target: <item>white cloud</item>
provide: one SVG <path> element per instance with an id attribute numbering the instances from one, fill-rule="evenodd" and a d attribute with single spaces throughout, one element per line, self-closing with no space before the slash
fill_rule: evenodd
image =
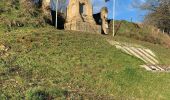
<path id="1" fill-rule="evenodd" d="M 147 1 L 145 0 L 132 0 L 131 5 L 133 7 L 139 7 L 144 3 Z"/>

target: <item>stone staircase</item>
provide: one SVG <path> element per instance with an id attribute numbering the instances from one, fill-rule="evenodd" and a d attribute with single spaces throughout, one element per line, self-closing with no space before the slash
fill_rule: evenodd
<path id="1" fill-rule="evenodd" d="M 157 61 L 157 56 L 149 49 L 146 48 L 142 46 L 133 44 L 121 43 L 111 40 L 107 40 L 109 43 L 110 44 L 114 46 L 118 49 L 124 52 L 125 53 L 138 58 L 146 63 L 145 65 L 141 65 L 141 67 L 142 67 L 149 71 L 160 72 L 170 72 L 170 67 L 168 66 L 160 65 L 158 59 Z"/>

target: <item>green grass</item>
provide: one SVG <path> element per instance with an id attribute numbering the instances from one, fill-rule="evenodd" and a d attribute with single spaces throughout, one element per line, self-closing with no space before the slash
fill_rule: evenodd
<path id="1" fill-rule="evenodd" d="M 108 94 L 102 89 L 103 81 L 100 77 L 106 78 L 103 75 L 113 67 L 116 66 L 117 71 L 120 71 L 120 69 L 124 69 L 125 65 L 127 67 L 126 63 L 130 63 L 135 62 L 132 66 L 137 66 L 140 62 L 136 59 L 132 57 L 126 55 L 117 50 L 113 47 L 108 44 L 101 36 L 82 33 L 68 32 L 52 30 L 48 31 L 51 28 L 38 29 L 33 32 L 29 32 L 31 29 L 24 31 L 23 28 L 21 33 L 17 31 L 13 33 L 9 33 L 12 35 L 4 35 L 4 40 L 2 40 L 12 48 L 9 52 L 11 56 L 3 59 L 1 64 L 3 69 L 2 73 L 6 68 L 6 74 L 10 68 L 17 67 L 17 69 L 21 70 L 21 74 L 27 74 L 25 75 L 17 76 L 17 80 L 19 76 L 19 81 L 27 81 L 23 83 L 28 83 L 35 78 L 34 82 L 36 83 L 38 80 L 43 80 L 42 82 L 50 81 L 51 84 L 58 85 L 59 87 L 63 86 L 64 88 L 68 88 L 67 84 L 70 84 L 73 89 L 80 88 L 84 88 L 88 91 L 93 91 L 93 90 L 97 91 L 102 94 Z M 97 89 L 94 84 L 95 84 L 99 87 Z M 125 63 L 118 63 L 120 62 L 127 62 Z M 103 88 L 110 88 L 104 86 Z M 27 84 L 22 85 L 25 87 Z M 13 75 L 11 77 L 15 78 Z M 44 84 L 40 82 L 40 84 Z M 41 30 L 41 32 L 38 31 Z M 7 75 L 3 76 L 4 77 Z M 16 89 L 11 89 L 14 90 Z M 108 90 L 111 91 L 113 90 Z"/>
<path id="2" fill-rule="evenodd" d="M 62 100 L 69 96 L 70 98 L 79 99 L 83 98 L 95 100 L 99 98 L 106 100 L 106 98 L 123 99 L 147 99 L 152 100 L 159 99 L 168 100 L 170 97 L 170 73 L 156 73 L 148 72 L 139 66 L 145 63 L 134 57 L 128 55 L 118 50 L 113 46 L 106 42 L 106 37 L 121 42 L 125 42 L 139 44 L 149 48 L 157 54 L 161 64 L 170 65 L 170 49 L 158 43 L 154 44 L 151 42 L 146 42 L 142 39 L 147 35 L 147 30 L 135 29 L 133 23 L 124 22 L 124 24 L 119 31 L 116 37 L 105 36 L 96 34 L 71 31 L 66 31 L 58 30 L 43 23 L 42 16 L 37 13 L 40 13 L 30 9 L 28 14 L 24 12 L 26 8 L 16 3 L 16 4 L 11 5 L 11 0 L 3 0 L 0 4 L 0 10 L 3 9 L 10 11 L 1 13 L 0 14 L 0 36 L 0 45 L 2 44 L 9 48 L 7 52 L 0 49 L 0 71 L 0 99 L 5 100 L 10 100 L 8 99 L 16 100 L 20 99 L 33 100 L 51 99 Z M 18 27 L 14 22 L 24 23 L 24 26 Z M 7 56 L 3 55 L 7 53 Z"/>
<path id="3" fill-rule="evenodd" d="M 1 32 L 3 32 L 7 33 L 11 31 L 15 30 L 21 27 L 32 27 L 36 28 L 41 27 L 46 25 L 46 21 L 50 19 L 49 18 L 43 14 L 41 9 L 33 6 L 29 3 L 28 2 L 24 2 L 21 0 L 2 0 L 0 4 L 0 28 Z"/>
<path id="4" fill-rule="evenodd" d="M 170 82 L 170 73 L 154 73 L 146 71 L 138 66 L 144 63 L 137 59 L 131 56 L 125 54 L 118 50 L 114 47 L 108 44 L 105 40 L 104 36 L 95 34 L 78 32 L 70 31 L 63 31 L 57 30 L 52 27 L 47 27 L 41 28 L 21 28 L 11 32 L 7 34 L 0 34 L 1 41 L 0 42 L 3 43 L 11 48 L 8 52 L 11 55 L 7 57 L 1 57 L 0 64 L 0 80 L 1 84 L 0 87 L 0 91 L 1 97 L 6 98 L 15 99 L 20 98 L 28 98 L 33 97 L 37 98 L 37 93 L 36 91 L 40 91 L 40 93 L 38 92 L 38 98 L 45 95 L 50 97 L 64 99 L 64 92 L 61 91 L 77 90 L 85 93 L 92 93 L 100 95 L 112 96 L 117 99 L 166 99 L 170 98 L 170 90 L 167 88 L 170 88 L 169 82 Z M 116 37 L 116 40 L 120 41 L 124 40 L 128 40 L 128 38 L 122 40 L 121 37 Z M 166 52 L 170 51 L 161 47 Z M 59 90 L 59 92 L 52 92 L 56 90 Z"/>

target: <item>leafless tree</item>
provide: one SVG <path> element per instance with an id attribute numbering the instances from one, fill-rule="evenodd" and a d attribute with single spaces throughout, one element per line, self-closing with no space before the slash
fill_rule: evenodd
<path id="1" fill-rule="evenodd" d="M 148 10 L 148 14 L 145 17 L 145 23 L 148 23 L 153 25 L 160 29 L 164 32 L 165 32 L 169 33 L 170 31 L 170 0 L 147 0 L 147 2 L 142 5 L 141 6 L 142 9 Z"/>

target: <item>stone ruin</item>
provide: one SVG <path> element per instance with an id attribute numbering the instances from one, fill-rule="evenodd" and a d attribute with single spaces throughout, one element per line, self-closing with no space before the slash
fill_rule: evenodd
<path id="1" fill-rule="evenodd" d="M 49 13 L 50 5 L 50 0 L 43 0 L 42 3 L 42 9 L 45 14 L 51 14 Z"/>
<path id="2" fill-rule="evenodd" d="M 101 22 L 102 28 L 102 30 L 104 34 L 108 34 L 108 32 L 109 28 L 107 19 L 108 15 L 108 11 L 106 7 L 103 7 L 101 10 L 100 16 L 102 23 Z"/>
<path id="3" fill-rule="evenodd" d="M 98 33 L 102 34 L 100 33 L 108 34 L 108 27 L 107 16 L 108 12 L 106 7 L 102 8 L 101 11 L 101 12 L 97 19 L 101 21 L 101 23 L 96 22 L 96 19 L 94 19 L 93 12 L 93 8 L 91 4 L 90 0 L 70 0 L 66 10 L 66 15 L 65 19 L 64 28 L 66 30 L 72 30 L 88 32 Z M 43 11 L 46 12 L 45 9 L 48 8 L 48 7 L 50 0 L 44 0 L 42 7 L 43 7 Z"/>
<path id="4" fill-rule="evenodd" d="M 92 6 L 90 2 L 90 0 L 70 0 L 69 4 L 67 8 L 67 15 L 66 19 L 65 28 L 67 30 L 72 30 L 83 31 L 88 32 L 101 33 L 101 26 L 100 26 L 96 24 L 94 19 L 93 16 Z"/>

